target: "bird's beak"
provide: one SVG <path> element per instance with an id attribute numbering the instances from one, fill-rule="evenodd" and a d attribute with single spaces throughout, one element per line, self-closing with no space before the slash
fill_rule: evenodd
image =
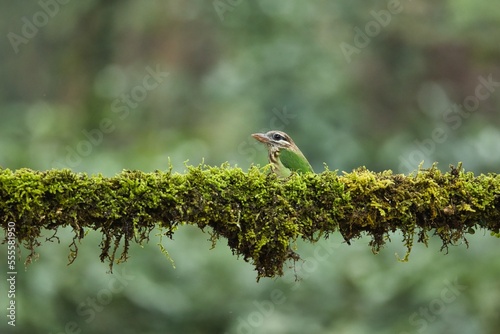
<path id="1" fill-rule="evenodd" d="M 260 142 L 265 143 L 267 144 L 269 141 L 268 137 L 265 134 L 261 133 L 255 133 L 251 135 L 251 136 Z"/>

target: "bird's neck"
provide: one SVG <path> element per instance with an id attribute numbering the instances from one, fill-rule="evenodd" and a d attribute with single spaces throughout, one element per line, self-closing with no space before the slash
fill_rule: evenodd
<path id="1" fill-rule="evenodd" d="M 268 149 L 268 156 L 270 163 L 275 164 L 277 164 L 279 160 L 279 156 L 280 148 L 279 148 L 275 146 L 269 146 Z"/>
<path id="2" fill-rule="evenodd" d="M 284 166 L 279 157 L 280 153 L 280 150 L 285 150 L 285 148 L 281 148 L 274 146 L 269 146 L 268 153 L 269 162 L 271 163 L 271 167 L 274 173 L 275 172 L 280 178 L 285 178 L 291 175 L 291 171 L 286 167 Z"/>

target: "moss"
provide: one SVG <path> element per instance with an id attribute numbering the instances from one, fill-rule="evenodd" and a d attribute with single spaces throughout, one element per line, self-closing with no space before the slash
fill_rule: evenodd
<path id="1" fill-rule="evenodd" d="M 293 246 L 298 237 L 313 243 L 338 231 L 348 243 L 364 235 L 371 236 L 370 245 L 376 254 L 389 239 L 391 232 L 401 231 L 407 251 L 404 260 L 408 259 L 414 240 L 426 244 L 431 234 L 441 238 L 443 251 L 460 241 L 467 243 L 466 235 L 480 228 L 488 229 L 492 235 L 500 236 L 500 176 L 493 174 L 475 176 L 458 166 L 445 173 L 436 168 L 422 169 L 408 176 L 387 172 L 375 173 L 363 168 L 339 175 L 328 170 L 320 174 L 293 175 L 284 181 L 254 166 L 248 172 L 225 165 L 219 167 L 189 167 L 185 174 L 174 173 L 170 170 L 145 173 L 138 171 L 125 171 L 111 178 L 95 175 L 77 174 L 67 170 L 34 171 L 27 169 L 16 170 L 0 169 L 0 214 L 2 227 L 6 230 L 8 222 L 16 222 L 16 239 L 30 251 L 26 261 L 31 262 L 42 242 L 42 230 L 52 230 L 50 239 L 57 238 L 58 227 L 71 226 L 74 232 L 69 255 L 70 263 L 78 254 L 78 242 L 91 230 L 101 231 L 102 236 L 100 260 L 109 262 L 111 270 L 113 264 L 128 259 L 130 242 L 147 243 L 153 230 L 159 230 L 162 236 L 172 238 L 176 229 L 183 224 L 194 225 L 210 233 L 213 246 L 222 238 L 226 240 L 233 253 L 254 264 L 259 278 L 282 275 L 285 262 L 300 259 Z"/>

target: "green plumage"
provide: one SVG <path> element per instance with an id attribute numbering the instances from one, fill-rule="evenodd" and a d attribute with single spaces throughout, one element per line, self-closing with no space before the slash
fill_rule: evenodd
<path id="1" fill-rule="evenodd" d="M 288 149 L 281 149 L 279 153 L 279 159 L 285 168 L 289 169 L 290 171 L 294 171 L 298 173 L 314 173 L 313 169 L 307 160 L 300 151 L 297 153 L 292 151 Z"/>
<path id="2" fill-rule="evenodd" d="M 255 133 L 251 136 L 260 142 L 266 144 L 268 151 L 268 156 L 273 172 L 281 178 L 288 178 L 293 172 L 298 173 L 314 173 L 313 169 L 305 157 L 300 150 L 295 144 L 290 136 L 281 131 L 276 130 L 272 130 L 265 133 Z"/>

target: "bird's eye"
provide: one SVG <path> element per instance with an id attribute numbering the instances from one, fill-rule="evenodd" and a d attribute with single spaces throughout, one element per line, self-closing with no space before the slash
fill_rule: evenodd
<path id="1" fill-rule="evenodd" d="M 277 141 L 284 139 L 284 137 L 278 133 L 274 133 L 276 134 L 273 134 L 273 139 Z"/>

